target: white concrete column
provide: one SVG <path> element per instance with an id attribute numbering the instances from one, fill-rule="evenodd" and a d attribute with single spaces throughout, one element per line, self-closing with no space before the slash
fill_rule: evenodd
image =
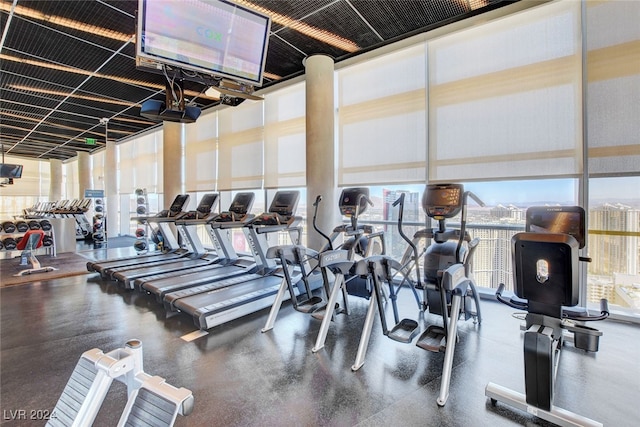
<path id="1" fill-rule="evenodd" d="M 82 151 L 77 151 L 78 159 L 78 175 L 79 197 L 80 199 L 84 198 L 85 190 L 88 189 L 92 189 L 92 173 L 90 153 Z"/>
<path id="2" fill-rule="evenodd" d="M 114 141 L 107 140 L 106 145 L 104 169 L 104 189 L 106 209 L 107 227 L 106 237 L 118 237 L 118 207 L 119 201 L 117 183 L 117 165 L 116 146 Z"/>
<path id="3" fill-rule="evenodd" d="M 182 123 L 163 121 L 163 184 L 164 204 L 165 206 L 172 202 L 176 195 L 183 193 L 183 185 L 182 180 L 184 164 L 182 157 L 182 145 L 186 138 L 186 132 Z"/>
<path id="4" fill-rule="evenodd" d="M 316 232 L 311 225 L 314 209 L 313 204 L 317 196 L 321 195 L 323 199 L 318 210 L 317 225 L 328 236 L 339 221 L 337 202 L 336 171 L 335 165 L 334 92 L 334 62 L 331 57 L 324 55 L 315 55 L 307 58 L 305 63 L 306 73 L 306 172 L 307 194 L 307 215 L 309 226 L 307 244 L 311 249 L 319 250 L 326 243 L 325 239 Z"/>
<path id="5" fill-rule="evenodd" d="M 59 201 L 62 197 L 63 172 L 62 167 L 62 161 L 58 159 L 49 159 L 50 167 L 50 182 L 49 197 L 49 201 Z"/>

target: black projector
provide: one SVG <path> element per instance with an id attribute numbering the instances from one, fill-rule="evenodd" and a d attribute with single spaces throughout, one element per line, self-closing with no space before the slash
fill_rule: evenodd
<path id="1" fill-rule="evenodd" d="M 158 121 L 164 121 L 186 123 L 194 123 L 201 114 L 200 108 L 192 106 L 187 106 L 182 110 L 177 110 L 167 109 L 165 102 L 157 100 L 148 100 L 142 103 L 141 108 L 140 115 L 151 120 Z"/>

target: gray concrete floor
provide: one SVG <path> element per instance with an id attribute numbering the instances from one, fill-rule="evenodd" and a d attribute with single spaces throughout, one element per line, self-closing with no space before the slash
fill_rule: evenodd
<path id="1" fill-rule="evenodd" d="M 436 404 L 444 355 L 422 351 L 414 345 L 396 343 L 381 335 L 379 322 L 374 327 L 365 365 L 356 373 L 351 371 L 368 302 L 353 297 L 350 317 L 339 316 L 329 332 L 326 348 L 315 354 L 311 353 L 320 323 L 285 304 L 272 331 L 261 334 L 268 309 L 214 328 L 206 335 L 188 343 L 180 337 L 195 330 L 191 318 L 183 314 L 166 319 L 162 308 L 152 297 L 118 288 L 115 282 L 102 281 L 97 274 L 91 274 L 0 289 L 0 404 L 3 426 L 44 425 L 42 420 L 11 420 L 12 411 L 45 411 L 53 409 L 81 353 L 94 347 L 106 351 L 121 347 L 131 337 L 143 341 L 145 372 L 165 377 L 170 384 L 191 389 L 196 400 L 193 414 L 177 419 L 176 426 L 454 426 L 549 425 L 538 419 L 500 404 L 494 408 L 483 394 L 488 381 L 520 391 L 524 390 L 520 321 L 512 317 L 513 309 L 490 301 L 483 301 L 483 324 L 461 323 L 448 404 L 441 409 Z M 608 320 L 595 325 L 604 332 L 598 353 L 588 354 L 566 346 L 559 366 L 556 405 L 611 426 L 637 426 L 640 419 L 640 327 Z M 117 381 L 112 387 L 94 425 L 115 426 L 125 403 L 126 388 Z M 400 305 L 412 315 L 417 311 L 408 298 Z M 426 315 L 427 322 L 437 317 Z"/>

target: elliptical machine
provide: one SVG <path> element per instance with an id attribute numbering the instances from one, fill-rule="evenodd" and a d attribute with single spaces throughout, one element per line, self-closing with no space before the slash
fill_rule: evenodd
<path id="1" fill-rule="evenodd" d="M 585 211 L 580 207 L 529 207 L 526 216 L 526 232 L 516 234 L 512 239 L 513 268 L 516 298 L 506 299 L 502 295 L 505 285 L 501 283 L 496 293 L 497 300 L 517 310 L 527 310 L 524 343 L 525 395 L 490 382 L 486 387 L 485 394 L 494 406 L 499 401 L 561 426 L 603 426 L 600 423 L 553 405 L 556 374 L 563 344 L 570 336 L 565 336 L 565 332 L 572 333 L 575 347 L 590 352 L 598 352 L 600 331 L 586 326 L 581 322 L 606 319 L 609 315 L 607 299 L 602 299 L 600 303 L 600 315 L 592 316 L 566 307 L 575 307 L 579 301 L 579 261 L 589 262 L 589 258 L 579 256 L 579 250 L 585 246 Z"/>
<path id="2" fill-rule="evenodd" d="M 398 221 L 399 233 L 410 245 L 401 263 L 386 256 L 374 256 L 363 259 L 354 266 L 355 273 L 363 276 L 373 283 L 370 302 L 353 370 L 358 370 L 363 364 L 377 307 L 380 316 L 384 335 L 398 342 L 411 343 L 419 331 L 419 323 L 412 319 L 399 319 L 396 303 L 397 293 L 401 287 L 393 288 L 396 275 L 401 274 L 402 283 L 409 283 L 421 311 L 428 308 L 429 312 L 442 316 L 442 326 L 430 325 L 422 334 L 415 345 L 426 350 L 445 353 L 440 392 L 436 402 L 443 407 L 448 399 L 450 378 L 457 335 L 457 324 L 459 317 L 464 316 L 465 320 L 472 318 L 479 323 L 481 321 L 478 295 L 473 281 L 469 276 L 469 260 L 480 239 L 472 239 L 466 231 L 466 206 L 468 197 L 472 197 L 478 204 L 484 205 L 472 192 L 465 192 L 461 184 L 428 184 L 421 203 L 427 216 L 439 220 L 439 229 L 417 231 L 412 241 L 402 230 L 402 217 L 404 198 L 400 197 L 394 204 L 400 206 Z M 392 303 L 396 325 L 388 329 L 382 301 L 384 294 L 383 284 L 388 286 L 389 298 Z M 425 238 L 434 240 L 426 250 L 424 258 L 425 282 L 421 281 L 417 241 Z M 461 213 L 461 229 L 446 229 L 445 220 Z M 416 269 L 417 280 L 414 284 L 409 278 L 411 265 Z M 415 289 L 423 289 L 425 299 L 419 300 Z M 472 308 L 471 298 L 475 304 Z"/>
<path id="3" fill-rule="evenodd" d="M 267 258 L 278 258 L 283 268 L 284 276 L 265 325 L 261 331 L 265 332 L 273 329 L 277 315 L 288 291 L 294 309 L 322 321 L 317 339 L 312 351 L 316 352 L 323 348 L 330 323 L 337 314 L 349 314 L 347 294 L 370 297 L 367 288 L 367 283 L 350 271 L 355 259 L 360 259 L 375 252 L 384 252 L 383 232 L 374 232 L 373 227 L 358 223 L 358 216 L 366 211 L 371 202 L 368 188 L 344 188 L 339 199 L 339 207 L 341 214 L 349 219 L 350 223 L 337 226 L 329 237 L 317 227 L 316 219 L 318 207 L 323 197 L 318 195 L 313 205 L 315 209 L 312 223 L 315 230 L 328 241 L 319 252 L 300 245 L 287 245 L 271 247 L 267 253 Z M 322 274 L 323 296 L 312 294 L 311 282 L 315 282 L 318 274 Z M 302 286 L 297 286 L 291 273 L 294 268 L 299 269 Z M 347 237 L 340 246 L 335 243 L 341 234 Z M 316 267 L 311 268 L 309 260 L 315 260 Z M 342 296 L 342 304 L 337 303 L 340 292 Z"/>

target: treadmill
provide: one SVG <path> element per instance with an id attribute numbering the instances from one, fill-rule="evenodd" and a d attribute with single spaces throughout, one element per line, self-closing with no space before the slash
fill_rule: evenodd
<path id="1" fill-rule="evenodd" d="M 293 244 L 299 244 L 301 229 L 298 225 L 301 221 L 300 217 L 294 216 L 299 199 L 299 191 L 278 191 L 275 196 L 267 213 L 263 213 L 250 222 L 243 230 L 256 260 L 264 266 L 262 271 L 254 275 L 240 276 L 168 294 L 164 298 L 166 310 L 180 311 L 192 315 L 196 326 L 202 331 L 271 306 L 284 276 L 281 267 L 276 264 L 275 260 L 265 256 L 269 246 L 266 236 L 270 232 L 288 231 Z M 294 284 L 301 277 L 297 275 L 294 279 Z"/>
<path id="2" fill-rule="evenodd" d="M 217 256 L 207 252 L 197 234 L 197 225 L 206 222 L 215 216 L 213 210 L 217 204 L 219 197 L 217 193 L 208 193 L 203 196 L 196 210 L 183 213 L 176 216 L 172 221 L 176 226 L 188 254 L 179 259 L 162 260 L 157 262 L 140 265 L 127 266 L 120 268 L 106 270 L 106 274 L 110 274 L 113 279 L 118 281 L 125 289 L 133 289 L 135 280 L 142 277 L 173 273 L 212 264 L 217 261 Z"/>
<path id="3" fill-rule="evenodd" d="M 184 256 L 187 252 L 180 248 L 171 230 L 168 225 L 176 216 L 182 213 L 184 208 L 188 202 L 189 196 L 185 194 L 180 194 L 174 199 L 168 210 L 164 210 L 153 216 L 136 217 L 132 218 L 142 223 L 157 223 L 167 248 L 167 252 L 159 253 L 150 253 L 143 255 L 137 255 L 104 260 L 87 262 L 87 270 L 91 272 L 99 272 L 104 279 L 109 278 L 105 270 L 111 268 L 132 265 L 140 265 Z"/>
<path id="4" fill-rule="evenodd" d="M 142 292 L 154 295 L 159 303 L 163 302 L 165 294 L 236 276 L 255 273 L 259 268 L 254 260 L 239 256 L 234 249 L 231 241 L 228 236 L 229 229 L 245 227 L 254 217 L 250 212 L 255 196 L 252 192 L 237 193 L 230 206 L 228 211 L 220 213 L 205 224 L 219 258 L 213 265 L 200 267 L 176 274 L 169 275 L 148 276 L 134 280 L 134 287 Z"/>

